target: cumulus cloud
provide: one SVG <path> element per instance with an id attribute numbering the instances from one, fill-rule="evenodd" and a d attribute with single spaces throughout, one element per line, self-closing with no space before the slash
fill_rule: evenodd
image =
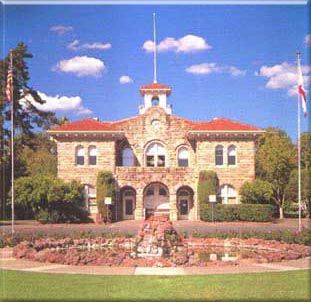
<path id="1" fill-rule="evenodd" d="M 267 82 L 265 87 L 269 89 L 286 89 L 289 96 L 297 95 L 297 66 L 294 64 L 290 64 L 284 61 L 283 63 L 270 66 L 265 65 L 261 67 L 259 71 L 255 73 L 255 75 L 267 78 Z M 302 66 L 302 70 L 305 87 L 311 79 L 311 66 Z"/>
<path id="2" fill-rule="evenodd" d="M 172 51 L 178 53 L 190 53 L 205 50 L 210 49 L 211 47 L 205 40 L 204 38 L 194 35 L 187 35 L 179 39 L 177 39 L 172 37 L 168 37 L 161 41 L 160 42 L 157 46 L 157 51 L 160 52 L 167 52 Z M 143 49 L 147 52 L 153 52 L 154 44 L 154 42 L 150 40 L 146 41 L 145 41 L 143 45 Z"/>
<path id="3" fill-rule="evenodd" d="M 306 46 L 310 47 L 311 45 L 311 34 L 307 34 L 304 39 L 304 42 Z"/>
<path id="4" fill-rule="evenodd" d="M 73 31 L 73 27 L 71 26 L 58 25 L 56 26 L 52 26 L 50 29 L 50 31 L 54 32 L 61 36 L 62 35 L 63 35 L 68 32 Z"/>
<path id="5" fill-rule="evenodd" d="M 42 92 L 37 91 L 42 100 L 46 102 L 43 104 L 38 104 L 30 95 L 26 95 L 20 102 L 26 109 L 29 102 L 38 109 L 44 111 L 60 111 L 65 112 L 70 111 L 70 112 L 74 111 L 77 115 L 89 114 L 93 112 L 82 105 L 82 101 L 81 97 L 77 96 L 60 96 L 58 95 L 54 96 L 50 96 Z"/>
<path id="6" fill-rule="evenodd" d="M 238 76 L 242 76 L 246 74 L 246 71 L 238 69 L 237 67 L 233 66 L 219 65 L 215 63 L 200 63 L 202 64 L 193 65 L 185 69 L 185 71 L 189 73 L 196 74 L 207 75 L 213 73 L 226 73 L 231 75 L 235 77 Z"/>
<path id="7" fill-rule="evenodd" d="M 101 42 L 87 43 L 81 44 L 79 40 L 74 40 L 74 41 L 68 44 L 67 47 L 68 49 L 76 51 L 80 50 L 93 49 L 104 50 L 109 49 L 113 46 L 109 43 L 99 43 Z"/>
<path id="8" fill-rule="evenodd" d="M 67 60 L 63 60 L 57 63 L 57 65 L 53 68 L 54 72 L 55 70 L 59 70 L 66 73 L 71 73 L 77 75 L 78 77 L 87 76 L 98 76 L 104 71 L 105 67 L 105 66 L 104 62 L 99 59 L 93 57 L 83 56 L 77 56 Z"/>
<path id="9" fill-rule="evenodd" d="M 124 75 L 122 76 L 121 76 L 119 80 L 120 82 L 120 84 L 128 84 L 133 82 L 132 78 L 128 77 L 130 76 Z"/>

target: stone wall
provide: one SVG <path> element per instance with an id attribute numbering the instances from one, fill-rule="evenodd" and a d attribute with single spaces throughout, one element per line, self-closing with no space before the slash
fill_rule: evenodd
<path id="1" fill-rule="evenodd" d="M 143 197 L 145 188 L 151 183 L 161 182 L 169 189 L 170 217 L 173 221 L 178 219 L 177 198 L 177 190 L 183 186 L 189 187 L 193 192 L 193 204 L 190 210 L 189 219 L 198 219 L 197 196 L 197 184 L 199 172 L 203 170 L 216 170 L 221 185 L 226 184 L 233 186 L 237 192 L 244 182 L 253 180 L 255 175 L 254 137 L 242 138 L 230 134 L 221 138 L 188 139 L 188 132 L 191 128 L 189 121 L 173 115 L 166 114 L 163 109 L 156 107 L 151 107 L 146 112 L 135 117 L 119 121 L 115 124 L 118 131 L 124 131 L 125 139 L 115 138 L 93 138 L 92 134 L 81 136 L 72 134 L 67 136 L 57 137 L 58 165 L 58 176 L 67 181 L 75 179 L 84 184 L 96 185 L 97 171 L 106 170 L 112 171 L 117 179 L 119 192 L 126 187 L 132 187 L 136 193 L 135 219 L 144 219 Z M 149 144 L 156 141 L 162 143 L 166 151 L 166 162 L 165 167 L 146 167 L 144 153 Z M 75 162 L 75 151 L 78 146 L 84 146 L 86 155 L 88 148 L 94 144 L 97 148 L 97 166 L 89 166 L 85 155 L 86 162 L 84 166 L 77 166 Z M 135 155 L 136 167 L 121 167 L 121 156 L 123 148 L 127 146 L 131 147 Z M 189 168 L 178 167 L 177 154 L 180 146 L 189 146 Z M 233 144 L 237 147 L 237 165 L 232 167 L 227 166 L 227 147 Z M 215 147 L 220 144 L 224 146 L 224 166 L 220 167 L 215 167 Z M 119 201 L 119 209 L 123 208 Z M 152 122 L 157 121 L 157 126 Z"/>

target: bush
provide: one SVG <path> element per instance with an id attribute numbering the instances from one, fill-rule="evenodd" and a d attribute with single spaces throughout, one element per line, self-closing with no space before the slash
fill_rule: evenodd
<path id="1" fill-rule="evenodd" d="M 256 179 L 253 183 L 247 182 L 244 183 L 240 189 L 239 193 L 241 197 L 241 201 L 242 203 L 253 204 L 274 204 L 273 193 L 273 188 L 272 184 L 267 181 L 260 179 Z"/>
<path id="2" fill-rule="evenodd" d="M 115 202 L 116 198 L 116 184 L 112 174 L 110 171 L 100 171 L 98 174 L 97 178 L 96 187 L 96 200 L 97 204 L 98 212 L 101 213 L 104 220 L 106 223 L 108 211 L 110 211 L 109 206 L 105 204 L 105 198 L 107 197 L 111 197 Z"/>
<path id="3" fill-rule="evenodd" d="M 33 177 L 24 177 L 17 179 L 15 187 L 16 189 L 16 199 L 17 217 L 21 219 L 30 218 L 34 218 L 43 223 L 76 222 L 88 221 L 88 214 L 84 206 L 83 186 L 79 183 L 75 181 L 68 183 L 54 177 L 40 176 L 35 176 Z"/>
<path id="4" fill-rule="evenodd" d="M 200 171 L 198 185 L 198 196 L 199 204 L 201 205 L 208 204 L 209 202 L 209 195 L 216 195 L 218 190 L 219 182 L 217 175 L 214 171 Z"/>
<path id="5" fill-rule="evenodd" d="M 259 205 L 241 204 L 233 205 L 219 204 L 215 204 L 214 209 L 214 220 L 222 222 L 224 221 L 228 222 L 235 221 L 244 221 L 263 222 L 272 221 L 275 214 L 275 207 L 271 205 Z M 200 210 L 201 214 L 201 220 L 206 221 L 212 221 L 212 205 L 202 205 Z"/>

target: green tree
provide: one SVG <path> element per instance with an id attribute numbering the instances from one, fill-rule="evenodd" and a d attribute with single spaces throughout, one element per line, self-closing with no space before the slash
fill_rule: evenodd
<path id="1" fill-rule="evenodd" d="M 241 197 L 241 203 L 256 204 L 272 204 L 274 203 L 273 192 L 273 187 L 271 183 L 267 181 L 261 179 L 257 179 L 253 182 L 245 182 L 241 187 L 239 193 Z"/>
<path id="2" fill-rule="evenodd" d="M 38 109 L 36 105 L 46 103 L 40 97 L 37 91 L 29 85 L 30 76 L 26 60 L 33 58 L 32 54 L 28 52 L 27 45 L 21 41 L 12 51 L 13 57 L 13 108 L 16 137 L 16 144 L 15 148 L 16 152 L 15 163 L 16 168 L 15 177 L 24 176 L 24 170 L 23 163 L 18 156 L 21 149 L 27 146 L 31 149 L 33 145 L 33 138 L 36 131 L 49 128 L 58 122 L 53 112 L 46 112 Z M 0 60 L 0 150 L 1 154 L 0 167 L 1 171 L 0 176 L 0 188 L 2 200 L 2 211 L 4 207 L 4 202 L 7 198 L 8 186 L 9 184 L 7 179 L 11 178 L 10 171 L 10 122 L 11 104 L 7 103 L 5 90 L 10 59 L 9 54 L 5 58 Z"/>
<path id="3" fill-rule="evenodd" d="M 311 133 L 309 132 L 305 132 L 301 134 L 301 167 L 307 169 L 307 170 L 311 169 Z M 297 144 L 296 146 L 296 150 L 298 150 L 297 148 Z"/>
<path id="4" fill-rule="evenodd" d="M 199 175 L 198 188 L 198 198 L 200 210 L 203 209 L 203 205 L 209 204 L 209 195 L 217 195 L 217 193 L 219 185 L 219 181 L 216 172 L 207 170 L 203 171 L 200 171 Z"/>
<path id="5" fill-rule="evenodd" d="M 304 168 L 301 172 L 301 200 L 303 205 L 304 203 L 307 216 L 310 217 L 311 211 L 311 168 L 309 169 Z M 292 170 L 288 184 L 286 187 L 286 191 L 287 199 L 290 201 L 298 201 L 298 171 L 299 170 L 296 169 Z"/>
<path id="6" fill-rule="evenodd" d="M 283 209 L 286 198 L 285 191 L 290 175 L 291 171 L 295 165 L 294 149 L 290 139 L 284 130 L 276 128 L 268 128 L 263 136 L 257 141 L 256 164 L 256 174 L 258 177 L 271 183 L 273 187 L 273 196 L 275 201 L 279 208 L 280 219 L 284 219 Z"/>
<path id="7" fill-rule="evenodd" d="M 100 171 L 98 174 L 97 178 L 96 187 L 96 200 L 97 204 L 98 212 L 102 214 L 104 221 L 107 221 L 108 217 L 109 210 L 109 206 L 105 204 L 105 198 L 107 197 L 111 197 L 115 202 L 116 198 L 116 185 L 115 180 L 111 172 L 109 171 Z"/>

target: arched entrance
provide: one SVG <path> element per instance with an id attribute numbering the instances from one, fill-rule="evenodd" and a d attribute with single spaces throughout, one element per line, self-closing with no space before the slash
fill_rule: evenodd
<path id="1" fill-rule="evenodd" d="M 150 215 L 151 215 L 159 213 L 168 214 L 169 214 L 169 192 L 166 186 L 161 183 L 153 183 L 148 185 L 145 189 L 144 194 L 144 203 L 145 215 L 147 219 Z"/>
<path id="2" fill-rule="evenodd" d="M 184 186 L 185 187 L 181 187 L 177 192 L 177 201 L 178 215 L 178 219 L 183 220 L 188 220 L 190 211 L 193 206 L 193 195 L 194 195 L 193 191 L 190 187 Z"/>
<path id="3" fill-rule="evenodd" d="M 122 193 L 122 216 L 124 220 L 134 219 L 134 214 L 136 203 L 136 193 L 134 189 L 129 187 L 129 188 L 124 189 Z"/>

